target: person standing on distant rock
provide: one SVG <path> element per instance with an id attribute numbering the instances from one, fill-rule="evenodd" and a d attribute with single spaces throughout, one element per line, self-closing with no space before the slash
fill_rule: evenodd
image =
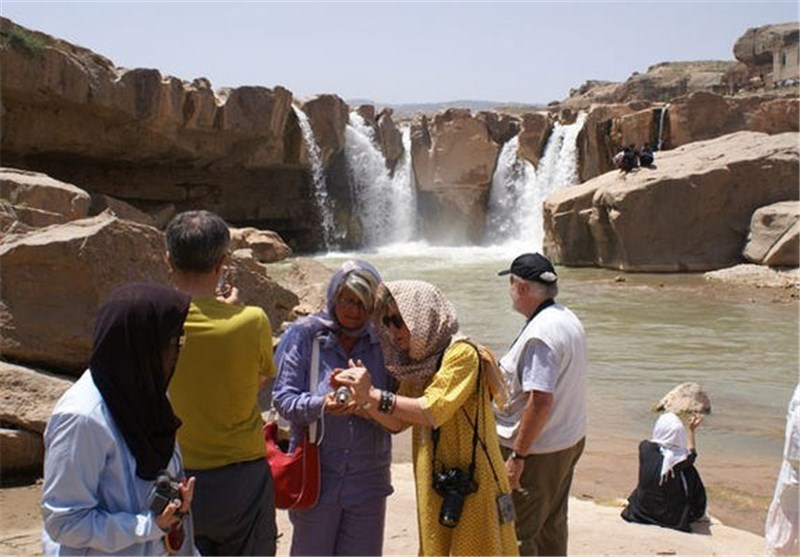
<path id="1" fill-rule="evenodd" d="M 585 331 L 579 319 L 572 311 L 554 300 L 558 293 L 557 275 L 550 261 L 539 253 L 527 253 L 515 258 L 508 270 L 501 271 L 498 275 L 509 275 L 509 292 L 514 310 L 525 316 L 526 323 L 509 350 L 500 360 L 500 366 L 507 379 L 506 383 L 513 386 L 511 400 L 506 409 L 496 412 L 497 430 L 506 460 L 506 470 L 512 489 L 517 518 L 516 529 L 521 555 L 566 555 L 568 533 L 567 529 L 568 497 L 575 467 L 584 449 L 587 417 L 586 406 L 587 355 Z"/>
<path id="2" fill-rule="evenodd" d="M 272 476 L 265 455 L 262 418 L 257 396 L 275 372 L 272 350 L 272 332 L 268 317 L 260 307 L 231 304 L 239 292 L 228 288 L 228 298 L 219 299 L 217 289 L 226 259 L 230 238 L 228 226 L 219 216 L 207 211 L 191 211 L 177 214 L 166 228 L 167 257 L 176 287 L 193 296 L 185 326 L 186 343 L 168 393 L 183 424 L 177 434 L 187 467 L 197 479 L 193 510 L 195 519 L 195 543 L 202 555 L 275 555 L 277 534 Z"/>
<path id="3" fill-rule="evenodd" d="M 689 418 L 688 431 L 679 417 L 670 411 L 659 416 L 654 427 L 652 439 L 641 441 L 639 448 L 639 476 L 637 486 L 628 498 L 628 504 L 620 514 L 626 521 L 657 525 L 687 532 L 691 531 L 691 523 L 704 517 L 706 510 L 706 494 L 704 486 L 694 464 L 697 457 L 695 431 L 703 419 L 701 414 L 694 414 Z"/>
<path id="4" fill-rule="evenodd" d="M 783 461 L 780 473 L 776 483 L 773 500 L 768 511 L 765 528 L 765 536 L 766 548 L 770 555 L 797 555 L 800 548 L 798 542 L 798 532 L 800 517 L 800 451 L 800 384 L 797 384 L 790 402 L 787 415 Z"/>

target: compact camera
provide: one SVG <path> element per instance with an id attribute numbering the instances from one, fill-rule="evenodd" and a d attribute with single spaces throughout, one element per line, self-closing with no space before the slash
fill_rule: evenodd
<path id="1" fill-rule="evenodd" d="M 180 483 L 166 471 L 161 471 L 158 475 L 148 495 L 148 506 L 153 512 L 157 516 L 161 514 L 169 503 L 175 500 L 182 501 L 180 489 Z"/>
<path id="2" fill-rule="evenodd" d="M 348 386 L 342 385 L 336 389 L 335 394 L 335 399 L 338 404 L 345 404 L 350 401 L 352 395 L 351 390 Z"/>
<path id="3" fill-rule="evenodd" d="M 478 485 L 465 471 L 459 468 L 450 468 L 433 473 L 433 488 L 443 499 L 439 517 L 440 524 L 450 528 L 455 528 L 460 520 L 466 496 L 477 491 Z"/>

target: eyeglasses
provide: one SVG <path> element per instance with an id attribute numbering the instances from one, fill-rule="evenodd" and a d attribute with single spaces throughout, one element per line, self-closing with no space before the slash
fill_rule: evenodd
<path id="1" fill-rule="evenodd" d="M 360 300 L 348 298 L 341 297 L 336 300 L 336 304 L 341 306 L 354 308 L 364 310 L 365 308 L 363 304 Z"/>
<path id="2" fill-rule="evenodd" d="M 398 329 L 399 329 L 405 324 L 402 318 L 399 314 L 395 313 L 390 315 L 388 314 L 383 316 L 382 321 L 385 327 L 388 328 L 391 326 L 393 326 Z"/>

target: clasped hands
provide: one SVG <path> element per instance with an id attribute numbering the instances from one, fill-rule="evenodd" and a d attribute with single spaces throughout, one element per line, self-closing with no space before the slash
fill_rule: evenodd
<path id="1" fill-rule="evenodd" d="M 364 414 L 366 407 L 370 401 L 370 392 L 373 387 L 370 374 L 361 360 L 356 361 L 349 359 L 347 369 L 335 368 L 328 382 L 334 388 L 334 392 L 327 393 L 325 397 L 325 411 L 330 414 L 340 415 L 347 414 Z M 351 396 L 347 402 L 341 403 L 337 401 L 335 391 L 340 387 L 349 388 Z"/>

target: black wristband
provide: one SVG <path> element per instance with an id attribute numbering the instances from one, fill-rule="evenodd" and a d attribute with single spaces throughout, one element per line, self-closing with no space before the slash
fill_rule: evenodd
<path id="1" fill-rule="evenodd" d="M 513 450 L 512 449 L 510 456 L 511 459 L 516 460 L 523 460 L 527 457 L 524 455 L 520 454 Z"/>
<path id="2" fill-rule="evenodd" d="M 385 390 L 381 390 L 380 395 L 380 399 L 378 407 L 379 412 L 387 414 L 391 413 L 394 408 L 396 401 L 396 397 L 394 393 Z"/>

